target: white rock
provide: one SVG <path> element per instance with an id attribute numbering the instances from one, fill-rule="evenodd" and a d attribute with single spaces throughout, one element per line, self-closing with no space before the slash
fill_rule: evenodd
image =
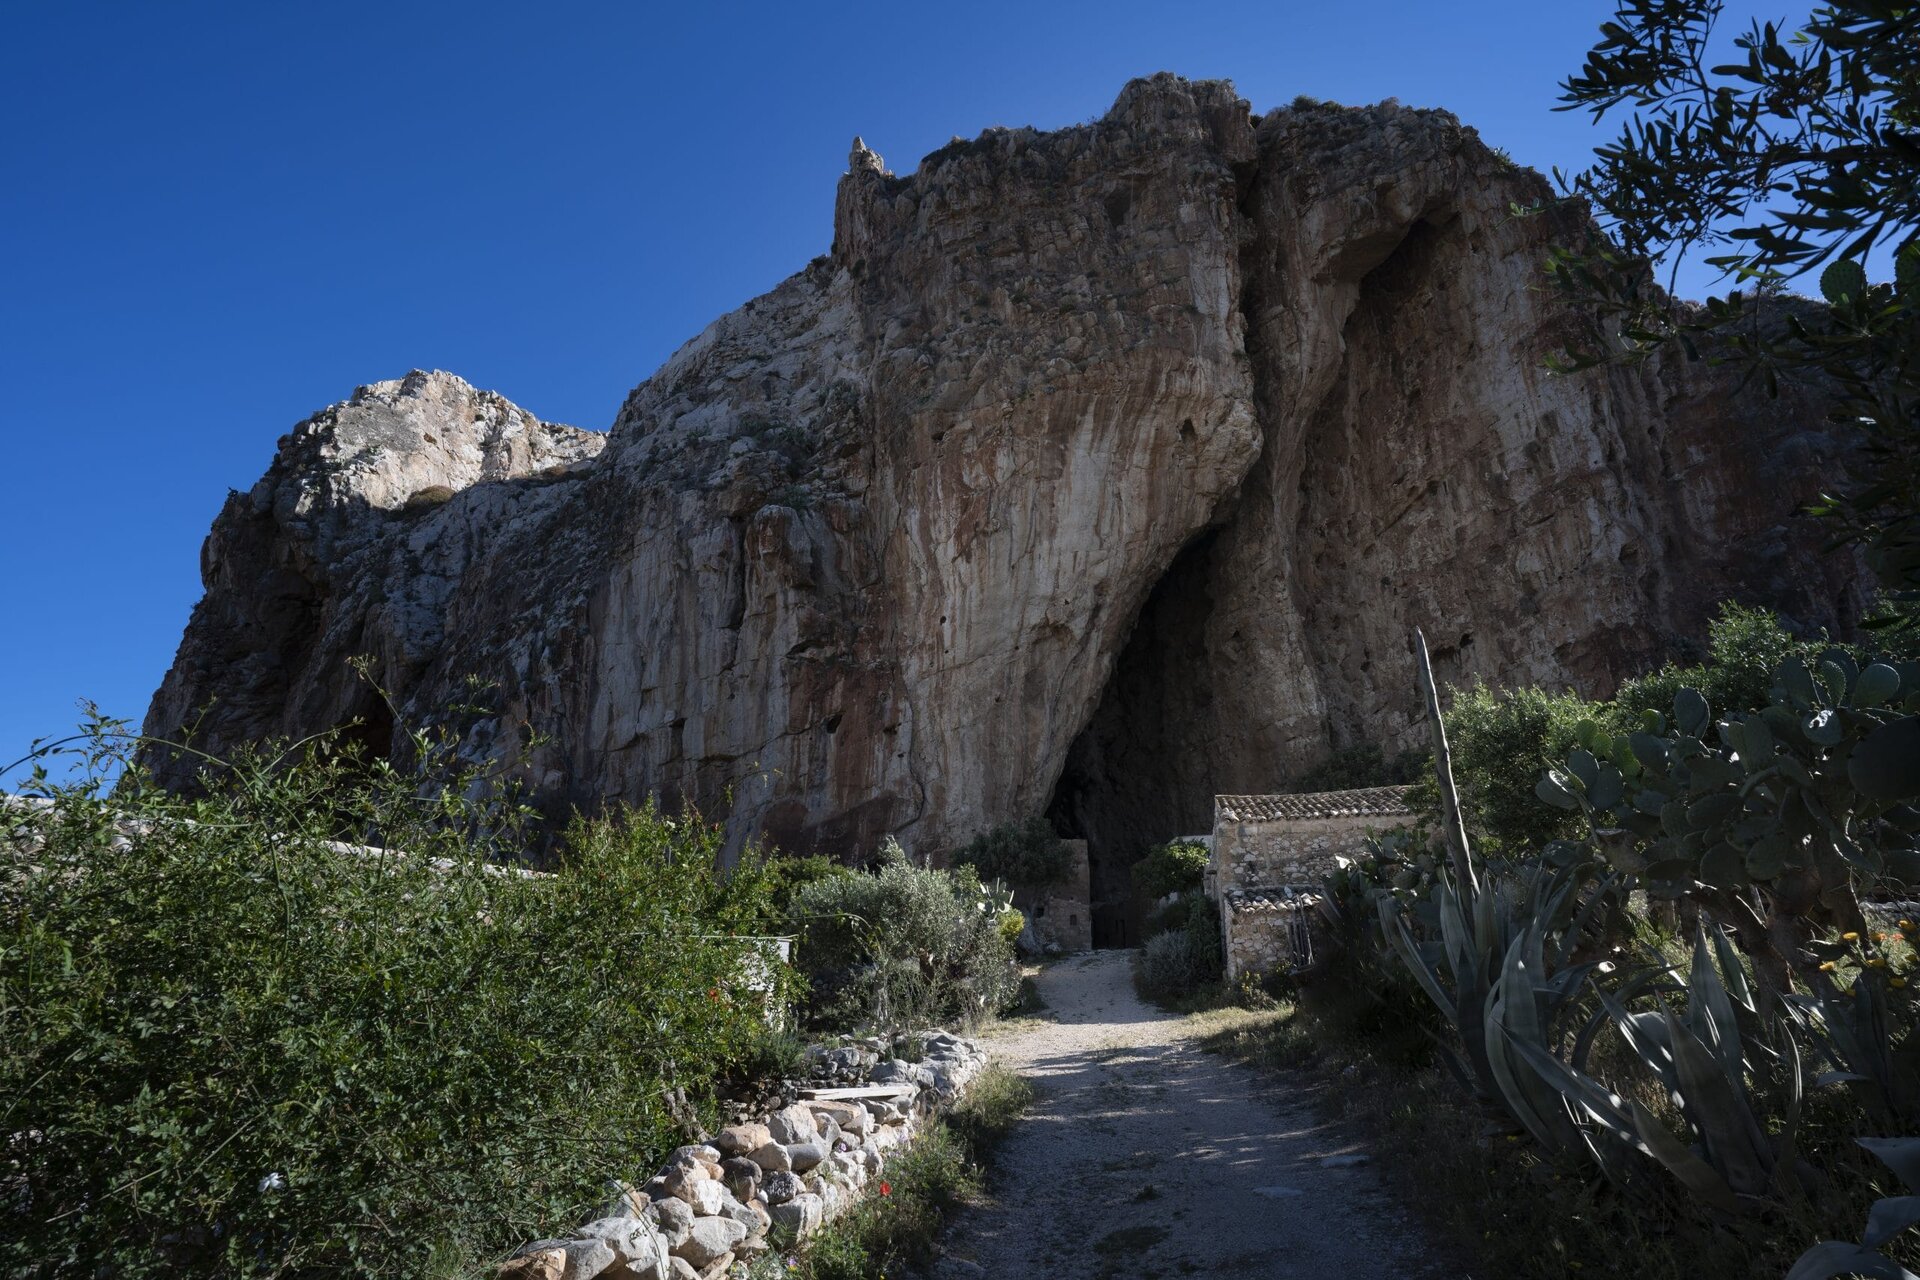
<path id="1" fill-rule="evenodd" d="M 767 1126 L 774 1140 L 783 1145 L 814 1142 L 819 1135 L 811 1112 L 804 1105 L 796 1104 L 778 1111 L 768 1118 Z"/>
<path id="2" fill-rule="evenodd" d="M 588 1224 L 578 1232 L 583 1237 L 603 1239 L 615 1254 L 614 1263 L 604 1274 L 612 1280 L 665 1280 L 669 1252 L 667 1242 L 660 1232 L 648 1221 L 631 1218 L 605 1218 Z"/>
<path id="3" fill-rule="evenodd" d="M 745 1226 L 729 1218 L 721 1217 L 706 1217 L 695 1221 L 686 1240 L 674 1248 L 673 1256 L 683 1259 L 697 1268 L 704 1268 L 724 1254 L 731 1252 L 733 1246 L 746 1238 L 748 1232 Z"/>
<path id="4" fill-rule="evenodd" d="M 701 1180 L 687 1183 L 674 1191 L 675 1197 L 687 1203 L 699 1217 L 719 1214 L 727 1201 L 731 1198 L 722 1184 L 711 1180 Z"/>
<path id="5" fill-rule="evenodd" d="M 822 1197 L 808 1192 L 784 1203 L 771 1206 L 769 1212 L 773 1224 L 772 1235 L 783 1241 L 804 1239 L 818 1229 L 824 1219 L 825 1209 Z"/>

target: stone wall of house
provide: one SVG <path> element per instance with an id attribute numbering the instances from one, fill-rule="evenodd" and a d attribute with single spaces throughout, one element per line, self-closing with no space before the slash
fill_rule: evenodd
<path id="1" fill-rule="evenodd" d="M 1219 822 L 1214 833 L 1213 867 L 1219 892 L 1225 894 L 1236 888 L 1264 888 L 1285 885 L 1317 886 L 1336 867 L 1336 857 L 1362 853 L 1367 835 L 1392 825 L 1397 819 L 1373 815 L 1314 818 L 1289 818 L 1239 822 Z"/>
<path id="2" fill-rule="evenodd" d="M 1223 943 L 1227 981 L 1232 982 L 1247 974 L 1258 976 L 1308 964 L 1313 950 L 1312 931 L 1320 926 L 1316 908 L 1320 895 L 1310 891 L 1282 904 L 1274 893 L 1251 893 L 1236 890 L 1222 902 Z"/>
<path id="3" fill-rule="evenodd" d="M 1049 954 L 1084 951 L 1092 948 L 1092 923 L 1088 842 L 1084 840 L 1064 840 L 1073 857 L 1073 869 L 1066 881 L 1042 891 L 1020 890 L 1015 893 L 1014 905 L 1026 915 L 1027 927 L 1022 942 L 1032 951 Z"/>
<path id="4" fill-rule="evenodd" d="M 934 1116 L 957 1101 L 987 1060 L 977 1043 L 938 1030 L 911 1036 L 925 1051 L 920 1062 L 893 1057 L 896 1044 L 868 1038 L 817 1049 L 810 1055 L 836 1086 L 802 1089 L 800 1100 L 760 1119 L 727 1126 L 706 1141 L 677 1148 L 657 1175 L 638 1188 L 616 1183 L 594 1218 L 563 1238 L 543 1239 L 526 1245 L 498 1270 L 498 1280 L 706 1280 L 743 1275 L 752 1259 L 770 1248 L 795 1245 L 856 1203 L 898 1151 Z"/>

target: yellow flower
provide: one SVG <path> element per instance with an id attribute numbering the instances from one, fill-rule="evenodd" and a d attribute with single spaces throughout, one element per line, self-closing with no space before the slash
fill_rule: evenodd
<path id="1" fill-rule="evenodd" d="M 1857 941 L 1860 935 L 1854 931 L 1849 931 L 1842 934 L 1842 939 L 1850 942 Z"/>
<path id="2" fill-rule="evenodd" d="M 1908 978 L 1897 976 L 1889 979 L 1889 986 L 1895 990 L 1904 989 L 1908 984 Z"/>
<path id="3" fill-rule="evenodd" d="M 1897 922 L 1897 927 L 1904 931 L 1910 931 L 1914 929 L 1914 922 L 1907 919 L 1902 919 Z"/>
<path id="4" fill-rule="evenodd" d="M 1819 970 L 1823 972 L 1834 972 L 1837 964 L 1833 961 L 1827 961 L 1819 965 Z"/>
<path id="5" fill-rule="evenodd" d="M 1873 957 L 1867 961 L 1868 967 L 1877 968 L 1883 968 L 1887 967 L 1887 960 L 1882 957 Z"/>

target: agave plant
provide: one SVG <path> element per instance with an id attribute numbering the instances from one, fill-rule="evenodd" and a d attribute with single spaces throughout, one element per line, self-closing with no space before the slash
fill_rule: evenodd
<path id="1" fill-rule="evenodd" d="M 1920 1194 L 1880 1198 L 1870 1209 L 1862 1242 L 1824 1241 L 1811 1247 L 1796 1260 L 1785 1280 L 1833 1280 L 1840 1276 L 1858 1275 L 1880 1280 L 1920 1280 L 1911 1272 L 1878 1251 L 1894 1237 L 1920 1221 Z M 1920 1138 L 1861 1138 L 1856 1141 L 1893 1170 L 1911 1192 L 1920 1192 Z"/>
<path id="2" fill-rule="evenodd" d="M 1599 992 L 1606 1016 L 1626 1045 L 1680 1111 L 1686 1132 L 1680 1136 L 1641 1101 L 1614 1091 L 1586 1071 L 1593 1035 L 1585 1032 L 1567 1060 L 1558 1059 L 1526 1035 L 1507 1042 L 1595 1131 L 1596 1158 L 1611 1179 L 1621 1152 L 1630 1147 L 1650 1157 L 1711 1208 L 1729 1216 L 1746 1215 L 1803 1193 L 1803 1170 L 1795 1147 L 1804 1085 L 1797 1048 L 1778 1022 L 1773 1046 L 1766 1043 L 1752 991 L 1724 934 L 1702 930 L 1696 937 L 1684 1009 L 1677 1014 L 1663 1002 L 1654 1010 L 1631 1010 L 1621 995 Z M 1776 1063 L 1785 1079 L 1786 1113 L 1779 1133 L 1770 1136 L 1748 1080 Z"/>
<path id="3" fill-rule="evenodd" d="M 1436 869 L 1421 893 L 1411 884 L 1374 895 L 1382 936 L 1455 1029 L 1458 1044 L 1441 1044 L 1442 1056 L 1465 1087 L 1487 1105 L 1504 1109 L 1550 1151 L 1577 1153 L 1591 1149 L 1558 1094 L 1511 1045 L 1518 1038 L 1550 1054 L 1559 1018 L 1568 1010 L 1597 965 L 1572 963 L 1572 957 L 1622 907 L 1624 877 L 1594 877 L 1592 864 L 1566 859 L 1559 865 L 1528 863 L 1495 873 L 1480 870 L 1463 825 L 1423 636 L 1416 633 L 1417 664 L 1429 715 L 1450 860 L 1448 869 Z"/>
<path id="4" fill-rule="evenodd" d="M 1920 1125 L 1920 1015 L 1915 989 L 1899 978 L 1890 978 L 1886 970 L 1863 967 L 1846 990 L 1823 986 L 1808 994 L 1791 994 L 1785 999 L 1791 1014 L 1830 1069 L 1817 1075 L 1816 1084 L 1844 1084 L 1867 1109 L 1884 1121 L 1909 1127 Z"/>

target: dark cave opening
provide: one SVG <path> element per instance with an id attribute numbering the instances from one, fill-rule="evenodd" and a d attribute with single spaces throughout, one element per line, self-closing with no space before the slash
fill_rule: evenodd
<path id="1" fill-rule="evenodd" d="M 1210 530 L 1183 547 L 1150 593 L 1117 660 L 1092 717 L 1070 747 L 1046 815 L 1063 837 L 1087 840 L 1090 850 L 1093 943 L 1100 948 L 1139 946 L 1148 904 L 1136 898 L 1130 868 L 1150 847 L 1179 836 L 1212 830 L 1213 771 L 1207 751 L 1215 697 L 1206 647 L 1206 625 L 1211 608 L 1210 563 L 1218 531 Z"/>

